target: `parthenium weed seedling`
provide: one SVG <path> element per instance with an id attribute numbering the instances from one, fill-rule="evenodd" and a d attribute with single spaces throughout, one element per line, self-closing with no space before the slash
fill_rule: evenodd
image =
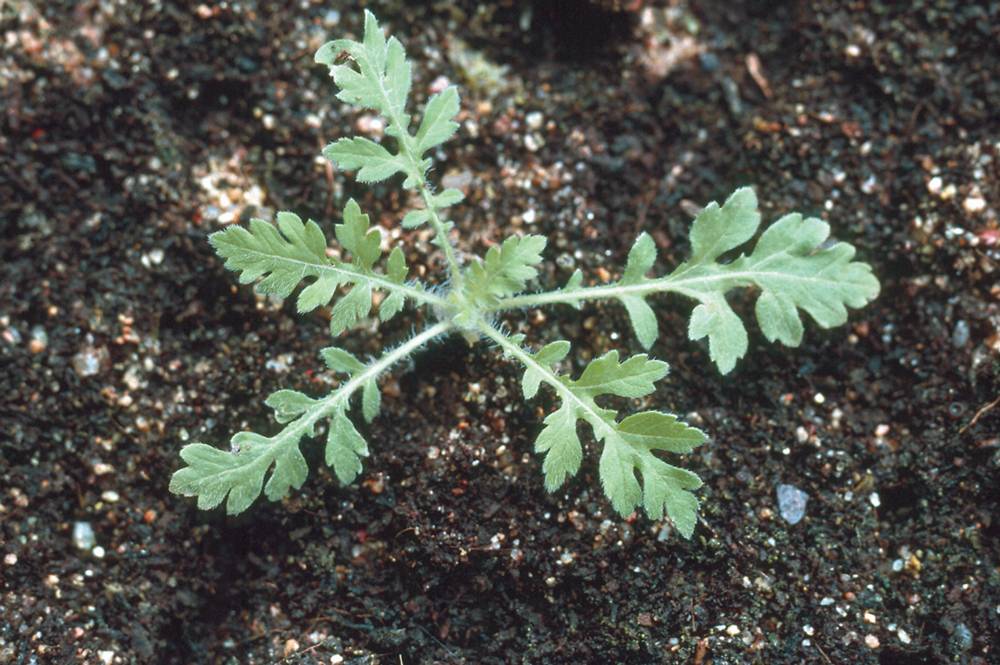
<path id="1" fill-rule="evenodd" d="M 643 354 L 622 358 L 613 350 L 591 361 L 576 379 L 558 369 L 571 350 L 569 341 L 554 341 L 536 350 L 526 347 L 523 335 L 507 335 L 497 321 L 499 313 L 560 303 L 577 308 L 591 300 L 617 300 L 625 307 L 639 342 L 648 350 L 658 337 L 657 320 L 647 298 L 668 292 L 696 300 L 687 333 L 693 341 L 707 337 L 710 356 L 722 373 L 728 373 L 749 347 L 745 326 L 727 302 L 726 293 L 740 287 L 756 288 L 756 319 L 766 339 L 797 347 L 803 336 L 800 308 L 826 329 L 846 322 L 847 307 L 860 308 L 877 296 L 879 285 L 868 265 L 852 260 L 856 251 L 849 243 L 828 243 L 829 225 L 817 219 L 789 213 L 766 228 L 751 251 L 725 263 L 719 258 L 754 238 L 760 223 L 756 196 L 750 188 L 737 189 L 721 206 L 711 203 L 697 215 L 691 229 L 691 258 L 664 276 L 649 277 L 657 256 L 652 238 L 643 232 L 634 243 L 619 282 L 589 287 L 578 269 L 562 288 L 536 294 L 525 290 L 536 274 L 547 239 L 537 235 L 510 236 L 485 254 L 462 263 L 450 238 L 446 210 L 464 198 L 456 189 L 437 192 L 426 177 L 433 161 L 428 155 L 456 132 L 460 98 L 454 86 L 430 97 L 414 133 L 407 107 L 412 71 L 400 41 L 385 38 L 374 16 L 366 11 L 363 41 L 337 40 L 322 46 L 314 60 L 329 67 L 341 101 L 381 113 L 393 146 L 363 138 L 342 138 L 327 147 L 323 155 L 367 184 L 403 174 L 403 187 L 418 192 L 423 205 L 402 218 L 405 229 L 429 225 L 448 265 L 447 287 L 435 290 L 409 276 L 403 252 L 397 245 L 383 262 L 379 233 L 353 200 L 348 201 L 334 235 L 351 260 L 331 259 L 321 227 L 290 212 L 277 213 L 276 224 L 259 219 L 212 234 L 210 242 L 244 284 L 257 282 L 257 291 L 286 298 L 303 282 L 296 304 L 302 313 L 330 305 L 330 331 L 335 337 L 370 315 L 373 291 L 383 291 L 377 317 L 387 322 L 408 304 L 424 308 L 432 324 L 368 364 L 336 346 L 320 351 L 327 368 L 345 376 L 335 391 L 317 399 L 292 390 L 278 390 L 265 400 L 283 429 L 271 436 L 242 431 L 231 438 L 231 452 L 197 442 L 184 447 L 180 455 L 188 465 L 172 475 L 171 492 L 197 497 L 200 509 L 211 509 L 225 500 L 228 514 L 241 513 L 263 492 L 273 502 L 304 484 L 308 467 L 299 447 L 303 438 L 316 436 L 318 424 L 326 422 L 325 461 L 344 485 L 360 474 L 369 447 L 349 414 L 359 392 L 361 417 L 370 423 L 380 411 L 379 376 L 434 339 L 451 332 L 490 342 L 523 367 L 523 398 L 531 400 L 545 383 L 559 400 L 559 407 L 545 418 L 534 449 L 544 455 L 545 487 L 552 493 L 580 469 L 583 453 L 577 424 L 585 422 L 600 445 L 599 477 L 615 511 L 626 517 L 641 505 L 652 520 L 668 517 L 683 536 L 690 538 L 697 520 L 699 477 L 664 461 L 657 453 L 687 454 L 706 439 L 702 432 L 659 410 L 644 411 L 623 417 L 600 401 L 603 396 L 646 397 L 667 373 L 667 364 Z"/>

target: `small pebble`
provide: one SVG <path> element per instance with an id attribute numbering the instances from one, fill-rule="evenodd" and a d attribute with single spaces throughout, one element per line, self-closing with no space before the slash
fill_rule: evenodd
<path id="1" fill-rule="evenodd" d="M 339 24 L 340 20 L 340 12 L 336 10 L 330 10 L 325 13 L 323 18 L 323 22 L 326 27 L 333 27 Z"/>
<path id="2" fill-rule="evenodd" d="M 959 652 L 964 652 L 970 650 L 973 645 L 973 635 L 969 628 L 963 623 L 958 623 L 955 627 L 950 639 L 949 643 L 953 650 Z"/>
<path id="3" fill-rule="evenodd" d="M 31 331 L 31 339 L 29 342 L 29 351 L 34 354 L 42 353 L 47 348 L 48 340 L 48 334 L 42 326 L 34 326 Z"/>
<path id="4" fill-rule="evenodd" d="M 902 644 L 907 645 L 911 643 L 911 638 L 908 633 L 904 629 L 900 628 L 897 632 L 897 636 L 899 640 Z"/>
<path id="5" fill-rule="evenodd" d="M 963 205 L 966 212 L 970 214 L 974 214 L 980 212 L 986 208 L 986 200 L 980 195 L 971 195 L 964 200 Z"/>
<path id="6" fill-rule="evenodd" d="M 101 498 L 105 501 L 112 503 L 119 501 L 120 497 L 118 493 L 112 490 L 109 490 L 102 493 Z"/>
<path id="7" fill-rule="evenodd" d="M 13 553 L 9 553 L 5 555 L 4 560 L 5 565 L 9 566 L 13 566 L 17 564 L 18 559 L 17 555 Z"/>
<path id="8" fill-rule="evenodd" d="M 809 495 L 793 485 L 782 484 L 777 486 L 777 495 L 779 511 L 783 519 L 791 525 L 795 525 L 803 519 Z"/>
<path id="9" fill-rule="evenodd" d="M 536 130 L 540 129 L 542 127 L 544 120 L 543 113 L 535 111 L 527 114 L 525 117 L 525 121 L 529 129 Z"/>
<path id="10" fill-rule="evenodd" d="M 957 348 L 962 348 L 968 343 L 970 336 L 970 329 L 968 324 L 964 319 L 956 322 L 951 339 L 953 346 Z"/>
<path id="11" fill-rule="evenodd" d="M 72 357 L 72 365 L 77 374 L 82 377 L 89 377 L 98 374 L 109 360 L 109 355 L 108 350 L 104 347 L 92 347 L 88 346 L 83 348 L 76 354 Z"/>
<path id="12" fill-rule="evenodd" d="M 104 548 L 101 546 L 95 546 L 91 551 L 94 557 L 98 559 L 103 559 L 106 553 Z"/>
<path id="13" fill-rule="evenodd" d="M 164 253 L 162 249 L 156 248 L 147 253 L 143 254 L 140 260 L 143 266 L 148 269 L 161 264 L 164 258 Z"/>
<path id="14" fill-rule="evenodd" d="M 79 550 L 90 550 L 96 545 L 96 538 L 93 530 L 89 522 L 74 522 L 72 537 L 74 544 Z"/>
<path id="15" fill-rule="evenodd" d="M 880 645 L 880 641 L 875 635 L 867 634 L 864 639 L 865 644 L 871 649 L 877 649 Z"/>

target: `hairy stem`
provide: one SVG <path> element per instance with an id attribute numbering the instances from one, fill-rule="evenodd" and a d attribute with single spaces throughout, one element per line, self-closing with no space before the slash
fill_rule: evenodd
<path id="1" fill-rule="evenodd" d="M 339 387 L 332 393 L 312 406 L 282 432 L 282 435 L 297 435 L 311 431 L 314 424 L 325 417 L 329 416 L 339 405 L 367 382 L 383 373 L 395 364 L 401 361 L 434 338 L 448 331 L 453 325 L 448 321 L 441 321 L 429 327 L 397 347 L 389 351 L 357 373 L 348 381 Z"/>
<path id="2" fill-rule="evenodd" d="M 399 112 L 392 107 L 388 94 L 380 82 L 379 89 L 385 104 L 386 116 L 393 130 L 393 135 L 397 138 L 401 154 L 406 158 L 409 168 L 408 176 L 414 179 L 429 214 L 429 221 L 439 241 L 439 245 L 444 251 L 449 270 L 450 279 L 457 289 L 461 290 L 463 278 L 453 244 L 432 200 L 432 192 L 426 178 L 419 158 L 414 149 L 414 138 L 400 119 Z"/>
<path id="3" fill-rule="evenodd" d="M 568 304 L 579 301 L 617 298 L 628 295 L 645 296 L 658 293 L 677 293 L 699 300 L 704 293 L 698 287 L 720 282 L 732 282 L 747 286 L 751 285 L 755 279 L 770 274 L 757 271 L 746 271 L 687 277 L 672 275 L 635 284 L 624 285 L 614 284 L 600 286 L 558 290 L 532 294 L 524 294 L 503 299 L 493 305 L 486 308 L 490 311 L 500 311 L 552 304 Z M 777 277 L 784 276 L 779 274 L 773 274 Z"/>
<path id="4" fill-rule="evenodd" d="M 590 401 L 582 399 L 568 386 L 561 379 L 550 367 L 537 361 L 519 345 L 511 340 L 498 330 L 488 323 L 480 321 L 478 328 L 482 334 L 496 343 L 507 353 L 519 361 L 526 367 L 538 372 L 543 378 L 544 382 L 551 386 L 563 401 L 573 404 L 581 415 L 593 428 L 595 438 L 599 440 L 608 434 L 614 434 L 614 429 L 594 407 Z"/>

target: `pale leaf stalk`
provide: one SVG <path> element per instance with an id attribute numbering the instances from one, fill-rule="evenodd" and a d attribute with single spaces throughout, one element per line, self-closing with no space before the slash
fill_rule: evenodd
<path id="1" fill-rule="evenodd" d="M 397 139 L 401 153 L 406 159 L 409 167 L 407 175 L 415 180 L 422 199 L 429 215 L 428 220 L 433 228 L 436 236 L 440 239 L 439 245 L 444 251 L 449 270 L 450 281 L 461 291 L 463 277 L 453 244 L 432 200 L 432 192 L 428 183 L 420 161 L 417 156 L 413 144 L 414 137 L 410 134 L 408 126 L 404 125 L 389 98 L 388 93 L 379 80 L 379 91 L 385 104 L 384 111 L 392 129 L 391 134 Z"/>
<path id="2" fill-rule="evenodd" d="M 628 295 L 644 296 L 662 293 L 677 293 L 701 301 L 707 293 L 697 288 L 725 282 L 733 287 L 744 286 L 753 286 L 757 279 L 771 277 L 788 277 L 781 273 L 772 273 L 764 271 L 740 271 L 714 275 L 687 277 L 677 273 L 656 279 L 650 279 L 642 283 L 624 285 L 616 284 L 555 290 L 531 294 L 524 294 L 502 299 L 498 302 L 484 308 L 489 311 L 502 311 L 527 308 L 553 304 L 571 304 L 578 301 L 612 299 Z M 818 287 L 830 285 L 831 280 L 805 277 L 796 277 L 796 281 L 813 282 Z"/>
<path id="3" fill-rule="evenodd" d="M 311 276 L 320 277 L 326 274 L 345 278 L 341 281 L 351 283 L 368 282 L 374 287 L 389 292 L 398 292 L 421 304 L 440 307 L 447 304 L 446 299 L 430 291 L 418 283 L 397 283 L 388 279 L 383 275 L 373 272 L 366 272 L 347 264 L 336 265 L 312 263 L 290 258 L 255 252 L 273 262 L 301 266 L 302 278 Z"/>
<path id="4" fill-rule="evenodd" d="M 328 396 L 320 400 L 299 417 L 286 431 L 296 427 L 299 432 L 307 432 L 318 421 L 330 415 L 341 402 L 349 398 L 369 381 L 376 378 L 438 336 L 447 332 L 453 327 L 450 321 L 441 321 L 427 328 L 366 366 Z"/>
<path id="5" fill-rule="evenodd" d="M 614 429 L 605 419 L 602 415 L 596 412 L 591 404 L 581 398 L 568 386 L 561 379 L 550 367 L 536 360 L 518 344 L 488 323 L 480 321 L 478 328 L 483 335 L 496 343 L 506 353 L 540 375 L 543 381 L 552 387 L 561 399 L 574 405 L 584 412 L 586 420 L 593 427 L 595 439 L 601 440 L 603 434 L 614 434 Z"/>

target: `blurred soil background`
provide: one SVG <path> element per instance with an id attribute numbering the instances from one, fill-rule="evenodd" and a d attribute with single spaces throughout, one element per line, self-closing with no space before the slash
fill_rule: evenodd
<path id="1" fill-rule="evenodd" d="M 1000 663 L 1000 226 L 1000 3 L 953 0 L 881 1 L 369 2 L 229 2 L 5 0 L 0 12 L 0 663 L 879 663 Z M 311 54 L 328 38 L 358 34 L 365 5 L 404 43 L 414 62 L 416 102 L 451 82 L 462 86 L 462 130 L 443 150 L 433 175 L 467 194 L 455 213 L 463 250 L 479 252 L 512 230 L 546 234 L 550 262 L 538 286 L 560 285 L 579 266 L 592 284 L 615 278 L 638 231 L 654 235 L 663 271 L 685 258 L 692 213 L 743 184 L 755 184 L 767 221 L 793 209 L 821 216 L 873 266 L 884 287 L 881 297 L 836 331 L 809 327 L 801 349 L 769 346 L 752 325 L 751 352 L 731 376 L 719 377 L 702 346 L 684 339 L 689 303 L 667 299 L 657 308 L 663 337 L 652 350 L 674 369 L 649 402 L 684 415 L 713 438 L 684 464 L 702 476 L 703 521 L 689 543 L 662 523 L 616 517 L 600 490 L 592 444 L 581 474 L 555 495 L 547 495 L 531 442 L 550 401 L 521 402 L 518 370 L 487 347 L 446 340 L 388 378 L 383 414 L 367 431 L 373 454 L 359 483 L 341 489 L 310 445 L 311 479 L 282 505 L 260 502 L 236 520 L 167 492 L 181 446 L 194 439 L 224 445 L 232 432 L 269 426 L 262 399 L 281 386 L 321 395 L 333 380 L 316 355 L 329 341 L 322 314 L 301 319 L 289 305 L 257 297 L 221 267 L 205 237 L 225 225 L 291 208 L 330 227 L 348 196 L 356 196 L 391 241 L 402 241 L 416 273 L 434 281 L 442 264 L 423 233 L 403 232 L 398 223 L 409 202 L 395 182 L 363 188 L 318 158 L 322 145 L 343 135 L 381 133 L 377 118 L 345 108 Z M 578 366 L 609 347 L 637 352 L 624 312 L 612 305 L 511 316 L 509 323 L 537 343 L 559 336 L 573 340 Z M 362 325 L 341 343 L 362 356 L 405 337 L 419 321 L 412 312 L 380 330 Z M 748 313 L 752 295 L 733 298 Z"/>

